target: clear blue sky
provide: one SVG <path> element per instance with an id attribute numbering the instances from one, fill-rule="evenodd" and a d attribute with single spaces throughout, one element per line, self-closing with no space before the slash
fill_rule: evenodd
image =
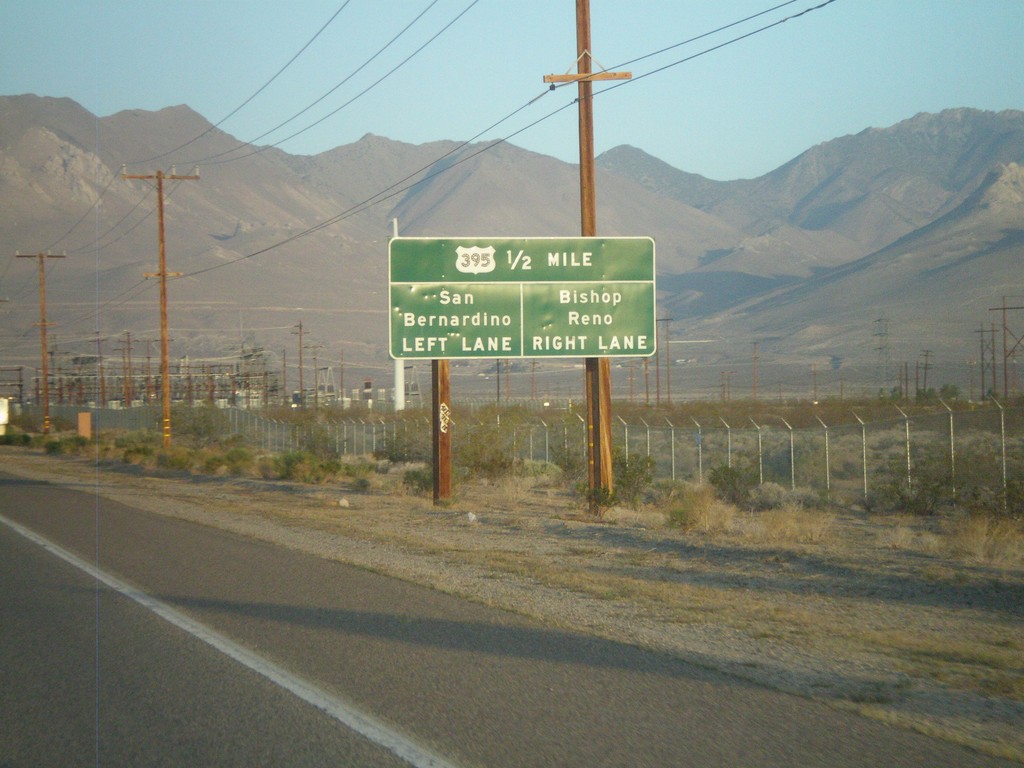
<path id="1" fill-rule="evenodd" d="M 719 179 L 755 177 L 773 169 L 816 143 L 945 108 L 1024 109 L 1024 0 L 835 0 L 831 4 L 764 32 L 599 96 L 595 103 L 596 151 L 632 144 L 681 169 Z M 214 123 L 221 121 L 280 70 L 344 4 L 344 0 L 0 0 L 0 93 L 70 97 L 97 115 L 186 104 Z M 573 100 L 572 87 L 546 93 L 542 75 L 569 71 L 575 59 L 575 3 L 571 0 L 479 0 L 456 22 L 394 74 L 315 127 L 280 145 L 297 155 L 317 153 L 373 133 L 409 143 L 470 139 L 540 94 L 545 96 L 480 138 L 504 138 Z M 240 139 L 252 140 L 294 115 L 351 75 L 351 79 L 298 119 L 256 143 L 274 143 L 332 112 L 386 74 L 473 3 L 469 0 L 351 0 L 299 58 L 221 128 Z M 594 57 L 608 69 L 781 4 L 781 0 L 591 0 Z M 627 66 L 637 77 L 819 4 L 823 0 L 801 0 L 720 33 Z M 510 138 L 515 145 L 571 161 L 577 158 L 575 107 Z M 422 18 L 363 69 L 352 74 L 428 6 Z"/>

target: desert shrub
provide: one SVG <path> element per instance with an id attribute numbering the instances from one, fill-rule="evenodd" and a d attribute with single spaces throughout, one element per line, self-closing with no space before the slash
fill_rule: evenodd
<path id="1" fill-rule="evenodd" d="M 650 456 L 628 455 L 621 451 L 616 451 L 613 457 L 613 502 L 620 502 L 635 508 L 652 485 L 655 462 Z"/>
<path id="2" fill-rule="evenodd" d="M 224 460 L 230 474 L 237 476 L 247 473 L 253 464 L 254 459 L 251 451 L 241 446 L 236 446 L 229 449 L 224 455 Z"/>
<path id="3" fill-rule="evenodd" d="M 225 456 L 219 452 L 215 452 L 202 455 L 200 466 L 203 473 L 210 474 L 218 474 L 222 468 L 226 468 L 227 464 Z"/>
<path id="4" fill-rule="evenodd" d="M 356 459 L 340 463 L 339 468 L 340 473 L 346 477 L 358 479 L 368 479 L 373 474 L 378 472 L 378 465 L 364 459 Z"/>
<path id="5" fill-rule="evenodd" d="M 577 496 L 585 502 L 589 511 L 598 516 L 603 516 L 604 512 L 615 503 L 615 499 L 614 494 L 604 487 L 600 486 L 593 488 L 589 488 L 589 482 L 584 481 L 577 484 L 576 489 Z"/>
<path id="6" fill-rule="evenodd" d="M 915 464 L 908 482 L 905 459 L 893 460 L 888 464 L 875 493 L 879 507 L 886 510 L 906 513 L 917 516 L 926 516 L 936 514 L 942 506 L 952 501 L 952 487 L 945 469 L 936 470 L 942 466 L 929 457 L 922 456 Z"/>
<path id="7" fill-rule="evenodd" d="M 394 430 L 389 441 L 374 454 L 378 458 L 385 459 L 394 463 L 405 463 L 430 461 L 432 452 L 430 428 L 425 424 L 406 423 L 397 426 Z"/>
<path id="8" fill-rule="evenodd" d="M 792 503 L 807 509 L 813 509 L 821 506 L 823 502 L 823 497 L 821 492 L 809 487 L 798 487 L 789 491 L 789 498 Z"/>
<path id="9" fill-rule="evenodd" d="M 85 447 L 89 445 L 89 440 L 84 437 L 77 435 L 73 435 L 45 441 L 44 448 L 45 452 L 50 455 L 72 455 L 79 454 Z"/>
<path id="10" fill-rule="evenodd" d="M 483 424 L 460 432 L 460 439 L 455 456 L 456 461 L 469 477 L 482 476 L 486 478 L 493 478 L 511 471 L 514 461 L 511 441 L 513 431 L 498 424 Z"/>
<path id="11" fill-rule="evenodd" d="M 569 487 L 574 487 L 586 479 L 587 464 L 586 449 L 579 439 L 579 432 L 576 428 L 578 424 L 571 427 L 563 426 L 561 430 L 554 426 L 549 443 L 548 454 L 551 462 L 561 470 L 563 476 Z"/>
<path id="12" fill-rule="evenodd" d="M 822 506 L 822 498 L 818 491 L 807 487 L 798 487 L 793 490 L 772 482 L 767 482 L 761 485 L 756 486 L 749 491 L 748 500 L 751 508 L 755 511 L 761 511 L 791 506 L 807 509 L 813 509 Z"/>
<path id="13" fill-rule="evenodd" d="M 952 554 L 974 562 L 989 565 L 1008 565 L 1015 566 L 1024 562 L 1024 527 L 1019 520 L 1014 520 L 998 514 L 965 514 L 950 522 L 947 527 L 947 543 Z"/>
<path id="14" fill-rule="evenodd" d="M 275 475 L 278 479 L 295 480 L 305 473 L 307 468 L 313 461 L 313 457 L 304 451 L 289 451 L 273 456 L 272 461 Z"/>
<path id="15" fill-rule="evenodd" d="M 685 483 L 673 488 L 668 500 L 667 513 L 670 524 L 688 532 L 712 533 L 726 531 L 732 527 L 736 511 L 735 507 L 720 500 L 712 486 L 705 484 L 695 484 Z"/>
<path id="16" fill-rule="evenodd" d="M 7 433 L 9 434 L 0 435 L 0 445 L 17 446 L 28 446 L 31 440 L 30 436 L 26 433 Z"/>
<path id="17" fill-rule="evenodd" d="M 429 467 L 408 468 L 402 475 L 402 483 L 405 488 L 412 492 L 420 494 L 432 492 L 433 488 L 433 470 Z"/>
<path id="18" fill-rule="evenodd" d="M 326 426 L 321 424 L 313 424 L 303 430 L 300 435 L 300 444 L 302 451 L 325 460 L 329 460 L 336 455 L 335 444 Z"/>
<path id="19" fill-rule="evenodd" d="M 775 509 L 783 506 L 788 500 L 789 492 L 780 485 L 772 482 L 767 482 L 751 489 L 749 496 L 750 502 L 754 510 L 760 510 Z"/>
<path id="20" fill-rule="evenodd" d="M 228 433 L 230 424 L 225 412 L 208 403 L 193 407 L 182 406 L 175 409 L 173 413 L 173 424 L 175 433 L 190 445 L 197 448 L 215 444 Z"/>
<path id="21" fill-rule="evenodd" d="M 151 460 L 155 454 L 159 438 L 155 433 L 147 431 L 133 431 L 117 437 L 114 443 L 115 448 L 121 451 L 121 456 L 124 463 L 145 463 Z"/>
<path id="22" fill-rule="evenodd" d="M 71 418 L 57 415 L 51 417 L 50 423 L 51 431 L 54 432 L 63 432 L 72 431 L 77 429 L 77 425 Z"/>
<path id="23" fill-rule="evenodd" d="M 742 505 L 747 501 L 749 494 L 756 482 L 756 477 L 751 471 L 735 466 L 731 467 L 724 465 L 719 465 L 709 470 L 707 474 L 708 483 L 712 486 L 722 500 L 737 505 Z"/>
<path id="24" fill-rule="evenodd" d="M 310 452 L 301 450 L 287 452 L 274 456 L 272 460 L 273 471 L 277 479 L 306 483 L 317 484 L 325 482 L 337 476 L 341 470 L 341 463 L 334 459 L 321 460 Z"/>
<path id="25" fill-rule="evenodd" d="M 827 541 L 832 530 L 834 516 L 830 513 L 814 510 L 808 510 L 794 504 L 786 504 L 782 506 L 755 513 L 744 521 L 744 534 L 746 538 L 759 544 L 823 543 Z"/>
<path id="26" fill-rule="evenodd" d="M 166 469 L 177 471 L 189 471 L 193 465 L 194 455 L 193 451 L 187 448 L 178 446 L 175 446 L 168 449 L 160 451 L 156 453 L 156 466 Z"/>
<path id="27" fill-rule="evenodd" d="M 276 479 L 278 475 L 276 456 L 272 455 L 262 455 L 256 460 L 254 470 L 255 475 L 260 478 L 266 480 Z"/>
<path id="28" fill-rule="evenodd" d="M 516 465 L 517 475 L 534 480 L 537 485 L 554 485 L 560 482 L 563 476 L 563 471 L 555 463 L 543 461 L 525 460 Z"/>

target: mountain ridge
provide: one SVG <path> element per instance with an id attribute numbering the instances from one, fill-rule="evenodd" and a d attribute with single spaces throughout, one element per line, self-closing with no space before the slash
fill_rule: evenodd
<path id="1" fill-rule="evenodd" d="M 127 291 L 151 292 L 141 274 L 155 252 L 152 185 L 119 179 L 122 164 L 149 158 L 140 174 L 172 161 L 199 158 L 201 181 L 177 184 L 167 198 L 169 268 L 186 274 L 170 288 L 180 318 L 175 343 L 194 356 L 222 356 L 261 327 L 262 343 L 281 351 L 294 343 L 290 328 L 304 316 L 361 376 L 387 369 L 386 242 L 395 217 L 403 235 L 563 235 L 578 231 L 578 167 L 502 142 L 467 144 L 446 140 L 416 146 L 372 134 L 316 155 L 290 155 L 277 148 L 246 146 L 184 105 L 96 117 L 69 99 L 0 96 L 0 234 L 10 254 L 52 244 L 72 251 L 47 287 L 56 321 L 75 327 L 86 321 L 66 308 L 80 305 L 83 284 L 94 292 L 92 328 L 109 337 L 130 329 L 153 333 L 149 301 L 117 298 Z M 759 178 L 717 182 L 673 167 L 633 146 L 614 147 L 597 158 L 598 227 L 603 236 L 651 235 L 657 242 L 660 313 L 671 318 L 673 339 L 712 337 L 721 341 L 703 364 L 747 360 L 752 340 L 775 339 L 761 349 L 787 365 L 842 358 L 866 379 L 873 364 L 871 322 L 886 314 L 913 339 L 938 334 L 928 345 L 959 368 L 976 345 L 972 328 L 1001 292 L 1021 292 L 1019 224 L 1024 218 L 1021 165 L 1024 161 L 1024 111 L 987 112 L 958 107 L 823 142 Z M 0 356 L 30 365 L 34 298 L 27 275 L 9 290 L 16 268 L 8 264 L 0 295 L 13 294 L 0 309 L 11 332 L 0 339 Z M 971 318 L 935 317 L 956 307 Z M 902 289 L 882 290 L 897 272 Z M 915 275 L 932 293 L 910 290 Z M 914 295 L 914 307 L 903 307 L 904 295 Z"/>

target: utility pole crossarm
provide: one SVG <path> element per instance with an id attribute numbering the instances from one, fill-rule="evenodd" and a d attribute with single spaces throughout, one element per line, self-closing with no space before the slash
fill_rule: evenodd
<path id="1" fill-rule="evenodd" d="M 162 171 L 158 171 L 154 174 L 129 174 L 122 172 L 122 178 L 126 180 L 154 180 L 159 178 L 165 180 L 200 180 L 197 167 L 195 173 L 188 175 L 179 175 L 173 172 L 165 175 Z"/>
<path id="2" fill-rule="evenodd" d="M 552 84 L 559 83 L 586 82 L 616 80 L 628 80 L 632 78 L 632 72 L 598 72 L 584 74 L 580 73 L 574 74 L 570 73 L 562 75 L 551 74 L 543 76 L 543 82 Z"/>
<path id="3" fill-rule="evenodd" d="M 568 72 L 562 75 L 552 74 L 543 76 L 543 82 L 551 84 L 553 89 L 555 83 L 578 83 L 598 81 L 621 80 L 628 80 L 632 78 L 632 72 L 611 72 L 602 68 L 599 72 L 592 72 L 591 62 L 595 61 L 589 49 L 584 49 L 579 54 L 576 61 L 577 73 Z M 589 7 L 578 9 L 578 16 L 577 20 L 578 32 L 583 31 L 589 43 Z"/>

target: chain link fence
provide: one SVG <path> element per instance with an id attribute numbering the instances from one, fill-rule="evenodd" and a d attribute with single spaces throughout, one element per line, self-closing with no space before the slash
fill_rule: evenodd
<path id="1" fill-rule="evenodd" d="M 626 457 L 650 457 L 655 478 L 704 483 L 710 472 L 724 468 L 742 477 L 748 485 L 776 484 L 788 489 L 810 489 L 836 503 L 868 503 L 881 490 L 914 496 L 925 492 L 953 502 L 986 493 L 1005 496 L 1024 485 L 1024 408 L 997 405 L 980 409 L 920 414 L 882 421 L 829 424 L 820 421 L 816 428 L 793 428 L 779 416 L 737 426 L 721 418 L 676 425 L 663 416 L 661 423 L 614 421 L 613 449 Z M 265 452 L 310 451 L 321 455 L 350 456 L 384 455 L 394 459 L 430 461 L 430 421 L 421 409 L 395 415 L 296 421 L 271 419 L 256 410 L 216 409 L 224 431 Z M 568 412 L 503 419 L 499 411 L 490 422 L 470 411 L 453 423 L 454 458 L 483 450 L 502 453 L 509 459 L 579 466 L 586 458 L 586 425 L 579 414 Z M 94 430 L 160 430 L 160 408 L 100 409 L 54 406 L 50 416 L 73 425 L 79 411 L 91 410 Z"/>

